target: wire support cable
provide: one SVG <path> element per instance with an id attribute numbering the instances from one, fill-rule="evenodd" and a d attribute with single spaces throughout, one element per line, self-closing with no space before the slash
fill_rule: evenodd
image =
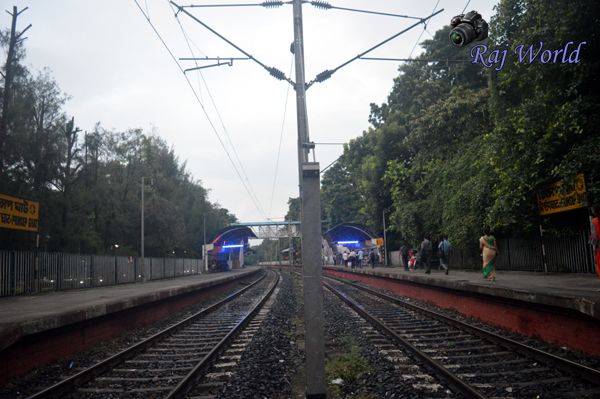
<path id="1" fill-rule="evenodd" d="M 435 62 L 456 63 L 472 63 L 472 61 L 464 59 L 432 59 L 410 58 L 395 58 L 373 57 L 362 57 L 359 59 L 364 60 L 384 61 L 407 62 L 415 62 L 430 63 Z"/>
<path id="2" fill-rule="evenodd" d="M 260 6 L 266 8 L 276 8 L 284 5 L 285 4 L 290 4 L 290 2 L 286 2 L 274 0 L 268 0 L 261 3 L 241 3 L 219 4 L 202 4 L 200 5 L 196 4 L 184 5 L 180 7 L 187 8 L 207 8 L 228 7 L 253 7 Z"/>
<path id="3" fill-rule="evenodd" d="M 198 94 L 175 56 L 158 31 L 148 16 L 144 11 L 138 1 L 139 0 L 134 0 L 136 5 L 155 33 L 184 77 L 194 96 L 201 108 L 220 144 L 227 156 L 243 186 L 253 202 L 258 211 L 261 212 L 261 209 L 252 196 L 250 191 L 243 179 L 226 146 L 217 130 L 204 105 L 200 99 Z"/>
<path id="4" fill-rule="evenodd" d="M 464 13 L 471 1 L 472 0 L 468 0 L 465 5 L 461 13 L 461 14 L 465 14 Z"/>
<path id="5" fill-rule="evenodd" d="M 258 197 L 242 163 L 239 157 L 238 153 L 225 124 L 207 83 L 201 71 L 198 71 L 210 100 L 219 120 L 222 129 L 233 152 L 235 160 L 236 160 L 238 165 L 250 191 L 249 194 L 260 212 L 266 218 L 267 216 Z M 191 40 L 179 18 L 176 15 L 176 20 L 192 57 L 197 67 L 191 69 L 202 69 L 198 65 L 198 61 L 191 46 Z M 173 5 L 167 0 L 167 3 L 173 11 Z M 205 59 L 212 59 L 209 57 L 205 57 Z M 243 60 L 248 58 L 239 58 Z M 184 72 L 191 70 L 187 69 Z M 199 87 L 200 89 L 200 83 L 198 83 Z"/>
<path id="6" fill-rule="evenodd" d="M 335 72 L 351 63 L 385 44 L 403 34 L 407 32 L 420 24 L 424 23 L 433 17 L 444 11 L 444 9 L 440 9 L 439 11 L 435 12 L 413 24 L 401 31 L 386 39 L 345 62 L 334 68 L 330 70 L 326 70 L 320 73 L 311 81 L 307 83 L 306 88 L 309 88 L 313 84 L 317 82 L 322 82 L 330 78 Z"/>
<path id="7" fill-rule="evenodd" d="M 414 45 L 410 53 L 408 58 L 412 58 L 412 55 L 417 46 L 421 39 L 423 34 L 427 29 L 427 23 L 424 23 L 423 28 L 423 32 L 422 30 Z M 435 11 L 439 5 L 440 1 L 441 0 L 437 0 L 437 1 L 432 11 L 432 12 L 436 12 Z"/>
<path id="8" fill-rule="evenodd" d="M 382 12 L 374 11 L 370 10 L 358 9 L 343 7 L 334 6 L 329 3 L 325 1 L 303 1 L 306 5 L 306 3 L 310 4 L 316 8 L 326 10 L 332 9 L 346 11 L 362 13 L 378 15 L 385 16 L 389 16 L 403 18 L 421 20 L 420 17 L 398 14 Z"/>
<path id="9" fill-rule="evenodd" d="M 283 72 L 278 69 L 274 67 L 269 67 L 263 63 L 222 35 L 203 22 L 184 8 L 172 1 L 169 2 L 176 7 L 178 11 L 175 14 L 176 18 L 180 11 L 182 12 L 214 34 L 256 63 L 266 70 L 272 76 L 279 80 L 284 80 L 294 86 L 294 82 L 289 79 Z"/>
<path id="10" fill-rule="evenodd" d="M 283 118 L 282 120 L 279 141 L 276 159 L 274 176 L 269 206 L 269 216 L 272 210 L 272 207 L 278 172 L 280 157 L 282 142 L 286 117 L 290 86 L 288 85 L 286 89 L 286 93 L 285 97 L 284 106 Z M 294 63 L 294 56 L 292 55 L 291 63 L 289 70 L 289 74 L 291 77 L 292 70 Z"/>

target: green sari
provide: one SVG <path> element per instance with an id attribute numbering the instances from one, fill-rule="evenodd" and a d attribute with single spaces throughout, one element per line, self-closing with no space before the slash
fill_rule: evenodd
<path id="1" fill-rule="evenodd" d="M 482 236 L 479 241 L 480 243 L 480 247 L 482 250 L 483 264 L 483 268 L 482 270 L 484 278 L 490 278 L 495 277 L 495 262 L 497 254 L 496 239 L 491 235 L 489 236 Z"/>

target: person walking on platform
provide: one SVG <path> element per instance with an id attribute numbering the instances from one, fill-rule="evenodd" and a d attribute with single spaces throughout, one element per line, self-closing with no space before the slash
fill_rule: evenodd
<path id="1" fill-rule="evenodd" d="M 362 268 L 363 264 L 364 254 L 364 252 L 362 248 L 358 250 L 358 259 L 357 263 L 359 268 Z"/>
<path id="2" fill-rule="evenodd" d="M 448 239 L 448 235 L 443 235 L 442 240 L 439 244 L 438 247 L 440 262 L 441 267 L 445 269 L 445 274 L 448 275 L 449 271 L 449 258 L 450 252 L 452 247 Z"/>
<path id="3" fill-rule="evenodd" d="M 419 254 L 419 259 L 421 263 L 423 263 L 426 269 L 424 273 L 429 274 L 431 273 L 430 256 L 432 252 L 432 245 L 426 234 L 424 237 L 420 247 Z"/>
<path id="4" fill-rule="evenodd" d="M 498 252 L 496 240 L 494 236 L 487 229 L 484 234 L 479 240 L 479 241 L 483 263 L 482 269 L 483 277 L 490 281 L 495 281 L 496 274 L 495 269 L 495 262 Z"/>
<path id="5" fill-rule="evenodd" d="M 599 211 L 598 206 L 594 206 L 591 211 L 592 211 L 592 215 L 590 219 L 591 228 L 590 237 L 590 243 L 592 246 L 594 253 L 595 265 L 598 278 L 600 278 L 600 224 Z"/>
<path id="6" fill-rule="evenodd" d="M 376 261 L 376 252 L 373 250 L 371 250 L 369 255 L 369 259 L 372 269 L 374 269 Z"/>
<path id="7" fill-rule="evenodd" d="M 401 246 L 400 251 L 401 258 L 403 267 L 404 267 L 405 271 L 409 271 L 409 263 L 408 265 L 409 257 L 409 250 L 408 246 L 405 244 Z"/>
<path id="8" fill-rule="evenodd" d="M 348 265 L 348 252 L 346 251 L 344 251 L 342 256 L 343 260 L 343 263 L 346 268 Z"/>
<path id="9" fill-rule="evenodd" d="M 350 266 L 353 270 L 356 266 L 357 256 L 356 250 L 352 249 L 349 255 L 348 260 L 350 264 Z"/>

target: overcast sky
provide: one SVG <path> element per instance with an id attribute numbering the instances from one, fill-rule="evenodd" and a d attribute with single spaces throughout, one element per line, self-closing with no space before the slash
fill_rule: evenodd
<path id="1" fill-rule="evenodd" d="M 20 1 L 0 0 L 1 10 L 29 7 L 19 18 L 18 28 L 34 25 L 27 33 L 27 64 L 33 71 L 48 67 L 61 89 L 71 97 L 64 109 L 81 129 L 91 131 L 97 121 L 108 129 L 142 128 L 147 132 L 154 131 L 172 146 L 191 174 L 210 190 L 210 199 L 231 211 L 242 221 L 281 219 L 287 211 L 287 198 L 297 196 L 297 141 L 295 93 L 286 82 L 276 80 L 252 61 L 234 61 L 234 65 L 210 68 L 187 74 L 200 99 L 199 104 L 181 72 L 133 0 L 42 0 Z M 399 64 L 395 62 L 358 60 L 341 69 L 325 82 L 313 85 L 307 92 L 310 139 L 315 142 L 346 142 L 368 129 L 369 103 L 385 103 Z M 306 4 L 303 8 L 304 20 L 306 79 L 311 80 L 320 72 L 337 66 L 377 43 L 413 24 L 415 20 L 334 10 L 320 10 Z M 198 18 L 263 63 L 277 68 L 294 79 L 289 48 L 293 40 L 292 5 L 272 9 L 257 7 L 187 9 Z M 465 8 L 466 0 L 381 0 L 330 0 L 331 5 L 422 17 L 442 8 L 444 12 L 433 18 L 424 33 L 422 24 L 368 55 L 376 57 L 408 58 L 420 35 L 423 41 Z M 196 57 L 242 57 L 241 53 L 182 13 L 176 18 L 167 0 L 137 0 L 176 58 L 190 57 L 191 53 L 177 20 L 189 37 L 191 49 Z M 218 139 L 215 129 L 232 157 L 236 158 L 227 136 L 231 139 L 261 208 L 250 199 Z M 342 153 L 342 146 L 317 146 L 316 155 L 323 169 Z M 477 10 L 489 21 L 496 0 L 471 0 L 467 8 Z M 248 0 L 199 0 L 192 4 L 248 3 Z M 278 148 L 282 131 L 281 153 L 273 199 L 272 194 Z M 2 13 L 0 24 L 4 29 L 10 26 L 10 15 Z M 193 62 L 179 61 L 183 68 L 194 67 Z M 417 56 L 422 49 L 417 46 L 411 56 Z"/>

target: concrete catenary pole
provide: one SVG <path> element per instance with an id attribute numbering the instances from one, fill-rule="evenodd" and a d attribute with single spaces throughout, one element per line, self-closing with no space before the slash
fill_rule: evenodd
<path id="1" fill-rule="evenodd" d="M 324 364 L 323 300 L 323 294 L 321 276 L 321 225 L 319 163 L 308 163 L 308 148 L 309 140 L 307 114 L 306 107 L 302 12 L 302 0 L 293 0 L 295 69 L 296 73 L 295 86 L 297 104 L 298 156 L 300 199 L 301 229 L 305 330 L 305 345 L 306 361 L 305 365 L 306 383 L 306 398 L 326 398 L 326 391 Z"/>

